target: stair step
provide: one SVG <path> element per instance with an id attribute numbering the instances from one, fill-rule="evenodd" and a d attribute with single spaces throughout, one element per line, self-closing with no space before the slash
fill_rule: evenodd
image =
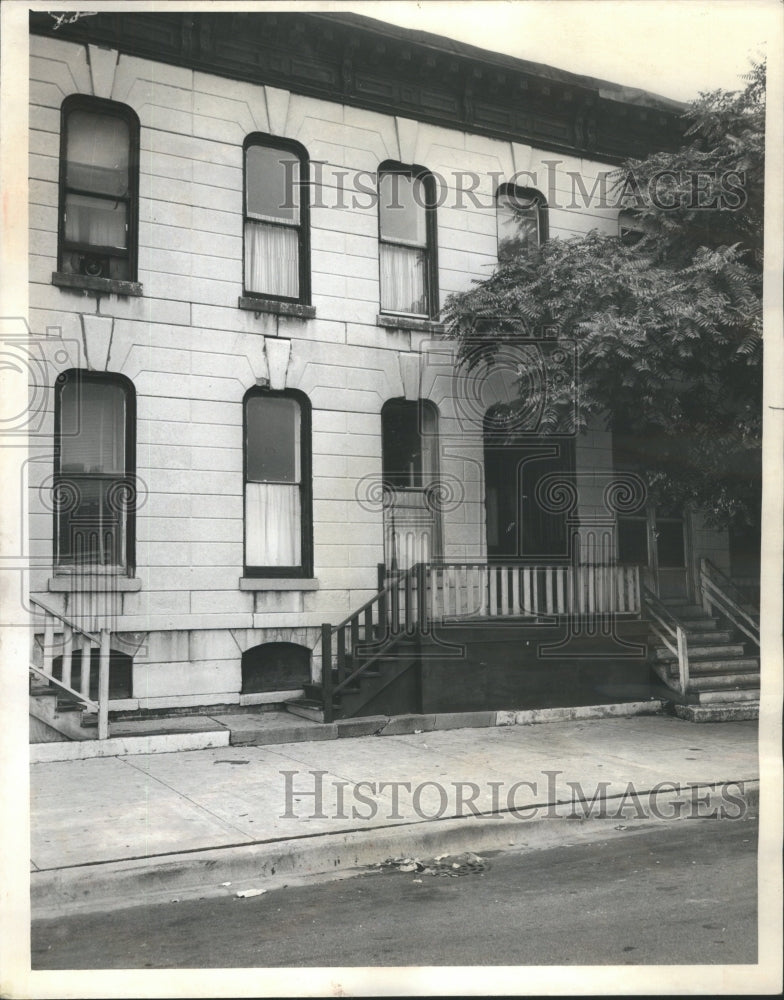
<path id="1" fill-rule="evenodd" d="M 38 697 L 57 696 L 57 691 L 53 686 L 40 684 L 33 684 L 29 690 L 29 695 L 32 697 Z"/>
<path id="2" fill-rule="evenodd" d="M 324 722 L 324 713 L 322 704 L 313 700 L 304 700 L 297 700 L 286 702 L 286 711 L 296 716 L 318 722 Z M 333 705 L 333 714 L 338 715 L 340 710 L 339 706 Z"/>
<path id="3" fill-rule="evenodd" d="M 732 639 L 732 633 L 727 630 L 698 630 L 687 627 L 686 632 L 688 641 L 700 644 L 708 644 L 714 641 L 718 644 L 724 644 L 729 643 Z"/>
<path id="4" fill-rule="evenodd" d="M 760 688 L 760 673 L 739 673 L 737 674 L 725 674 L 706 676 L 690 676 L 688 690 L 695 692 L 737 688 Z"/>
<path id="5" fill-rule="evenodd" d="M 689 670 L 690 675 L 717 675 L 759 673 L 759 660 L 755 658 L 738 658 L 736 659 L 726 659 L 711 661 L 690 661 Z M 677 662 L 668 665 L 671 673 L 678 674 Z"/>
<path id="6" fill-rule="evenodd" d="M 676 705 L 674 709 L 676 716 L 696 723 L 705 722 L 742 721 L 759 719 L 759 701 L 739 701 L 713 705 Z"/>
<path id="7" fill-rule="evenodd" d="M 719 704 L 731 702 L 759 701 L 760 696 L 760 692 L 759 688 L 711 691 L 697 692 L 698 704 Z"/>
<path id="8" fill-rule="evenodd" d="M 714 658 L 724 658 L 743 657 L 745 649 L 742 643 L 718 643 L 714 645 L 697 645 L 688 647 L 688 654 L 690 662 L 694 660 Z M 676 659 L 670 650 L 663 646 L 656 646 L 653 651 L 657 660 L 664 661 Z"/>

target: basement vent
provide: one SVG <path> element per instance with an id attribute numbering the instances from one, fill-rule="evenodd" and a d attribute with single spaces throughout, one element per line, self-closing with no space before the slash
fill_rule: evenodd
<path id="1" fill-rule="evenodd" d="M 310 680 L 310 670 L 311 650 L 307 647 L 292 643 L 275 642 L 261 644 L 248 649 L 242 655 L 242 694 L 246 694 L 299 689 Z"/>
<path id="2" fill-rule="evenodd" d="M 131 698 L 132 686 L 131 682 L 133 661 L 131 656 L 115 650 L 110 650 L 109 681 L 109 696 L 111 700 Z M 77 648 L 72 654 L 70 687 L 81 692 L 83 651 Z M 90 680 L 89 697 L 95 701 L 98 696 L 98 684 L 100 651 L 92 648 L 90 662 Z M 56 679 L 62 680 L 62 655 L 53 659 L 53 674 Z"/>

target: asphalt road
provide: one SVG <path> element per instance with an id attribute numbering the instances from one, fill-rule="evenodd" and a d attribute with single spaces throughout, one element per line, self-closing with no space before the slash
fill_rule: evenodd
<path id="1" fill-rule="evenodd" d="M 249 899 L 225 898 L 175 903 L 33 922 L 32 969 L 207 968 L 317 967 L 322 966 L 666 964 L 755 963 L 757 950 L 755 820 L 683 820 L 605 842 L 526 853 L 484 854 L 491 866 L 485 871 L 451 879 L 387 869 L 343 880 L 286 887 Z"/>

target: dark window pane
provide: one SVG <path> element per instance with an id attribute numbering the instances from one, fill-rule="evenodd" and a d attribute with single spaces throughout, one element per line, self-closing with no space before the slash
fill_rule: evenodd
<path id="1" fill-rule="evenodd" d="M 423 180 L 396 173 L 388 173 L 382 175 L 379 181 L 379 213 L 381 237 L 386 240 L 412 246 L 427 247 L 426 223 L 426 192 Z"/>
<path id="2" fill-rule="evenodd" d="M 255 145 L 246 149 L 246 214 L 251 218 L 288 223 L 294 225 L 299 224 L 299 161 L 292 151 L 276 149 L 265 146 Z"/>
<path id="3" fill-rule="evenodd" d="M 647 523 L 645 519 L 626 518 L 618 518 L 618 561 L 627 564 L 647 565 L 648 561 L 647 528 Z"/>
<path id="4" fill-rule="evenodd" d="M 246 474 L 248 482 L 300 483 L 300 407 L 296 401 L 290 398 L 255 395 L 249 397 L 246 402 L 247 437 L 246 442 Z"/>
<path id="5" fill-rule="evenodd" d="M 83 110 L 74 110 L 67 117 L 66 183 L 68 187 L 109 195 L 127 196 L 129 192 L 129 160 L 130 144 L 129 125 L 123 118 Z"/>
<path id="6" fill-rule="evenodd" d="M 70 379 L 61 391 L 60 449 L 60 468 L 63 473 L 94 473 L 123 475 L 125 471 L 125 391 L 118 384 Z"/>
<path id="7" fill-rule="evenodd" d="M 404 488 L 422 487 L 431 482 L 436 472 L 436 421 L 433 409 L 416 401 L 395 401 L 385 406 L 382 415 L 383 478 L 393 485 Z"/>
<path id="8" fill-rule="evenodd" d="M 656 527 L 658 534 L 657 544 L 658 560 L 659 565 L 665 567 L 683 567 L 685 563 L 685 557 L 683 531 L 683 520 L 663 520 L 657 518 Z"/>

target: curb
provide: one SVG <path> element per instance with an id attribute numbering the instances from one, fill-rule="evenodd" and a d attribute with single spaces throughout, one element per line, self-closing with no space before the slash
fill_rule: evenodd
<path id="1" fill-rule="evenodd" d="M 30 744 L 30 763 L 42 763 L 89 758 L 176 752 L 228 746 L 259 746 L 360 737 L 370 735 L 387 736 L 463 728 L 485 728 L 662 714 L 664 702 L 660 699 L 643 701 L 525 710 L 504 710 L 427 714 L 383 715 L 351 718 L 330 723 L 299 723 L 293 713 L 291 726 L 252 730 L 244 727 L 236 730 L 227 728 L 195 732 L 115 737 L 103 741 L 91 740 L 76 742 L 59 741 Z"/>
<path id="2" fill-rule="evenodd" d="M 620 812 L 623 795 L 606 798 L 611 813 L 615 801 L 615 815 L 569 815 L 568 802 L 541 803 L 528 807 L 547 814 L 528 818 L 505 811 L 474 816 L 404 822 L 388 826 L 248 844 L 31 872 L 31 901 L 35 920 L 48 919 L 72 913 L 113 910 L 148 904 L 236 895 L 237 891 L 251 888 L 276 889 L 297 879 L 360 874 L 358 868 L 379 863 L 391 856 L 426 856 L 470 850 L 476 852 L 513 848 L 531 851 L 593 842 L 651 830 L 660 822 L 675 823 L 686 817 L 678 803 L 694 808 L 697 802 L 708 808 L 687 818 L 716 819 L 709 814 L 721 802 L 743 802 L 742 814 L 726 818 L 746 818 L 759 804 L 759 780 L 747 780 L 689 784 L 688 795 L 681 790 L 656 797 L 660 811 L 670 810 L 677 815 L 629 817 Z M 723 800 L 721 791 L 731 785 L 739 795 Z M 654 793 L 637 791 L 638 796 Z M 563 815 L 555 813 L 560 804 Z"/>

